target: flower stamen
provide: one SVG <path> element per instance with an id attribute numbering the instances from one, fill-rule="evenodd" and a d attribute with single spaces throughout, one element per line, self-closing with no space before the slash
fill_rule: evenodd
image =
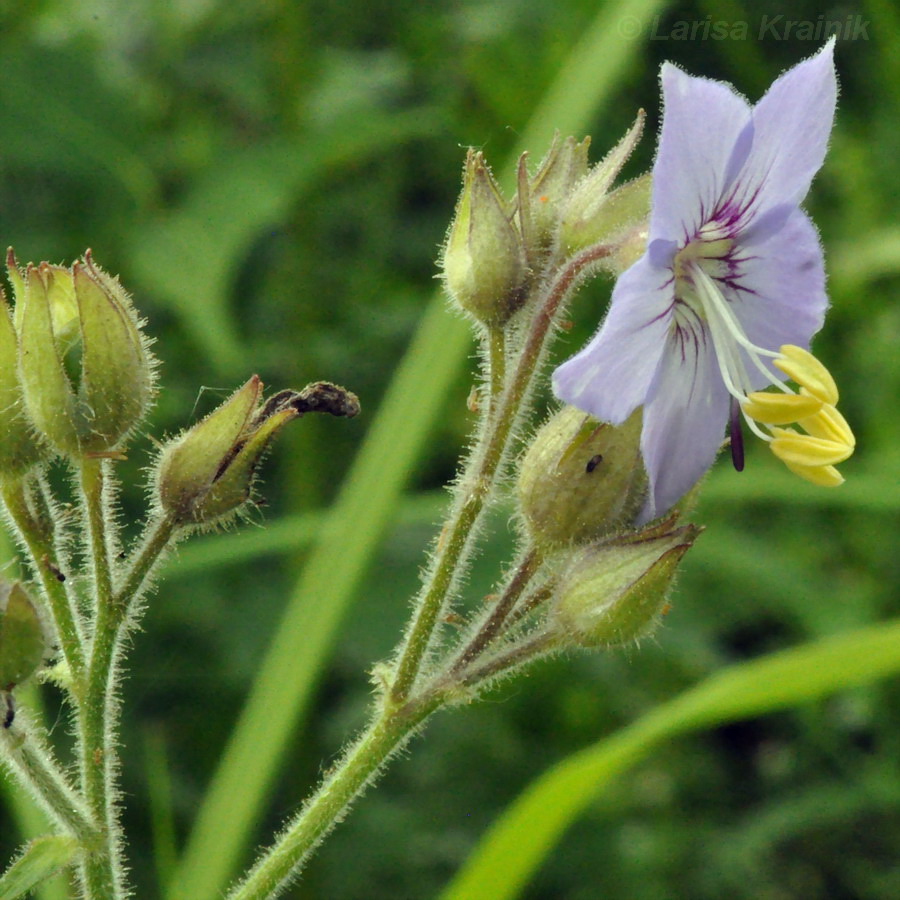
<path id="1" fill-rule="evenodd" d="M 833 466 L 853 455 L 855 438 L 847 422 L 835 407 L 839 394 L 835 381 L 824 365 L 808 351 L 796 345 L 785 344 L 776 352 L 753 344 L 746 335 L 717 282 L 704 268 L 704 262 L 712 256 L 702 240 L 691 243 L 688 257 L 675 262 L 683 283 L 688 288 L 681 297 L 706 321 L 711 336 L 724 385 L 738 405 L 748 426 L 794 474 L 820 486 L 838 486 L 844 479 Z M 754 390 L 746 368 L 747 358 L 780 393 Z M 771 364 L 800 386 L 798 393 L 773 373 L 765 361 L 771 359 Z M 692 300 L 699 301 L 699 309 L 693 306 Z M 802 431 L 783 426 L 798 426 Z M 732 435 L 736 431 L 733 416 Z M 760 426 L 768 428 L 768 435 Z"/>

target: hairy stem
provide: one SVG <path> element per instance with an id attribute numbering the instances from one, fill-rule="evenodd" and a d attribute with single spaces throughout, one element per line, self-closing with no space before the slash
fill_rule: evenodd
<path id="1" fill-rule="evenodd" d="M 247 875 L 228 895 L 227 900 L 260 900 L 276 897 L 299 871 L 304 862 L 346 813 L 353 802 L 377 776 L 388 759 L 405 745 L 432 713 L 442 705 L 444 699 L 438 693 L 429 695 L 399 707 L 387 707 L 374 721 L 306 804 L 275 845 L 264 854 Z"/>
<path id="2" fill-rule="evenodd" d="M 488 421 L 461 482 L 460 497 L 443 529 L 435 559 L 417 605 L 399 660 L 391 693 L 394 702 L 401 703 L 409 696 L 429 647 L 446 600 L 465 563 L 470 537 L 492 491 L 515 429 L 529 396 L 533 378 L 541 360 L 549 333 L 562 304 L 591 266 L 609 254 L 610 248 L 605 245 L 596 245 L 586 249 L 566 263 L 551 282 L 536 311 L 514 372 L 497 405 L 496 415 Z"/>
<path id="3" fill-rule="evenodd" d="M 0 746 L 3 756 L 12 772 L 30 791 L 42 808 L 63 828 L 72 833 L 88 851 L 98 844 L 98 834 L 83 800 L 70 784 L 65 774 L 54 760 L 50 751 L 35 733 L 24 712 L 19 711 L 11 725 L 0 729 Z"/>
<path id="4" fill-rule="evenodd" d="M 139 597 L 143 594 L 152 571 L 172 542 L 176 534 L 177 527 L 174 519 L 168 516 L 164 516 L 151 521 L 146 530 L 144 539 L 135 553 L 121 582 L 116 588 L 113 605 L 119 612 L 121 621 L 125 619 Z"/>
<path id="5" fill-rule="evenodd" d="M 108 900 L 122 896 L 120 850 L 113 795 L 113 783 L 115 759 L 114 739 L 115 685 L 114 670 L 119 626 L 122 617 L 121 604 L 114 602 L 105 498 L 107 461 L 88 458 L 81 463 L 81 482 L 88 533 L 88 543 L 93 570 L 95 624 L 85 700 L 79 721 L 81 732 L 81 769 L 82 787 L 93 817 L 101 824 L 103 839 L 101 846 L 85 859 L 84 870 L 86 894 L 89 900 Z"/>
<path id="6" fill-rule="evenodd" d="M 487 336 L 490 386 L 490 393 L 488 415 L 491 419 L 496 413 L 497 405 L 503 390 L 506 372 L 506 337 L 503 329 L 495 327 L 490 329 Z"/>
<path id="7" fill-rule="evenodd" d="M 530 662 L 557 649 L 560 645 L 560 638 L 557 633 L 543 632 L 535 635 L 530 639 L 499 652 L 494 656 L 483 661 L 476 659 L 471 668 L 462 670 L 458 675 L 454 684 L 472 688 L 483 686 L 484 682 L 510 671 L 525 663 Z M 439 681 L 438 688 L 443 684 Z"/>
<path id="8" fill-rule="evenodd" d="M 457 674 L 483 653 L 500 632 L 519 599 L 542 563 L 542 554 L 534 547 L 530 547 L 525 553 L 502 594 L 475 635 L 460 654 L 450 670 L 451 674 Z"/>
<path id="9" fill-rule="evenodd" d="M 24 478 L 3 479 L 1 487 L 4 505 L 15 531 L 27 553 L 30 565 L 43 590 L 59 637 L 62 653 L 71 674 L 72 691 L 77 702 L 83 695 L 86 663 L 83 627 L 74 601 L 62 570 L 55 523 L 40 484 L 28 484 Z"/>

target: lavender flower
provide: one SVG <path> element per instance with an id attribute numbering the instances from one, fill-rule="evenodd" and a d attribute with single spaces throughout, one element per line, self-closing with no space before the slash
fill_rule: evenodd
<path id="1" fill-rule="evenodd" d="M 690 76 L 667 62 L 661 70 L 665 112 L 653 175 L 652 208 L 646 254 L 618 279 L 605 322 L 588 346 L 554 372 L 554 390 L 560 398 L 602 420 L 619 424 L 643 404 L 642 452 L 651 484 L 641 522 L 665 513 L 712 465 L 730 420 L 735 468 L 743 468 L 740 417 L 797 474 L 820 485 L 837 485 L 843 480 L 833 466 L 853 453 L 853 434 L 835 407 L 838 391 L 824 366 L 804 349 L 822 324 L 827 303 L 823 254 L 814 226 L 799 206 L 824 158 L 837 100 L 832 38 L 820 52 L 782 75 L 753 108 L 727 84 Z M 785 375 L 801 386 L 796 393 L 785 384 Z M 773 385 L 780 394 L 761 393 L 759 389 Z"/>

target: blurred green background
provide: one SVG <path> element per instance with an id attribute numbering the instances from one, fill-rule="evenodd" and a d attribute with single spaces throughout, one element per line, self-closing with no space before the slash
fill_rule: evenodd
<path id="1" fill-rule="evenodd" d="M 266 468 L 266 507 L 243 534 L 189 544 L 152 600 L 129 662 L 124 742 L 129 857 L 140 898 L 157 896 L 173 865 L 321 522 L 379 409 L 380 401 L 434 293 L 435 259 L 454 205 L 465 146 L 479 146 L 499 169 L 603 5 L 594 0 L 461 2 L 230 0 L 46 0 L 0 6 L 0 236 L 23 260 L 71 261 L 87 248 L 132 291 L 163 361 L 160 395 L 146 434 L 174 433 L 256 371 L 274 389 L 329 378 L 358 392 L 365 414 L 352 422 L 307 417 L 281 437 Z M 691 72 L 732 81 L 754 101 L 783 69 L 815 51 L 821 43 L 783 38 L 784 19 L 869 23 L 836 49 L 842 90 L 832 151 L 807 203 L 828 252 L 832 314 L 815 348 L 835 374 L 860 445 L 839 491 L 815 491 L 785 476 L 764 448 L 754 447 L 740 477 L 723 462 L 712 474 L 696 517 L 709 528 L 688 558 L 665 627 L 638 649 L 548 662 L 470 709 L 441 715 L 330 839 L 290 898 L 431 898 L 448 882 L 499 810 L 548 765 L 625 724 L 727 664 L 889 618 L 900 612 L 897 540 L 900 505 L 900 228 L 894 220 L 900 193 L 900 17 L 893 3 L 724 3 L 642 4 L 638 20 L 609 17 L 605 37 L 623 51 L 612 90 L 586 128 L 598 160 L 644 106 L 649 129 L 630 175 L 650 166 L 658 121 L 657 66 L 669 58 Z M 900 896 L 900 698 L 894 681 L 675 741 L 615 784 L 567 835 L 524 894 L 529 898 L 764 898 L 892 899 Z M 390 529 L 358 535 L 377 548 L 339 631 L 315 667 L 309 713 L 291 737 L 269 800 L 255 821 L 249 847 L 266 842 L 363 718 L 369 694 L 366 672 L 395 642 L 440 512 L 441 495 L 473 420 L 465 405 L 475 361 L 460 354 L 424 448 L 402 473 L 404 495 L 389 509 Z M 580 294 L 559 357 L 574 350 L 595 328 L 610 286 L 601 282 Z M 511 544 L 507 515 L 501 514 L 470 582 L 471 597 L 486 593 Z M 123 467 L 128 515 L 139 515 L 151 442 L 143 440 Z M 747 40 L 702 40 L 703 21 L 748 22 Z M 19 819 L 0 808 L 0 858 L 20 844 Z M 69 739 L 54 694 L 46 692 L 48 718 L 61 745 Z M 702 23 L 694 40 L 675 40 L 679 21 Z M 761 19 L 785 17 L 758 40 Z M 339 581 L 344 554 L 332 553 L 329 563 Z M 409 422 L 421 422 L 415 394 L 408 404 Z"/>

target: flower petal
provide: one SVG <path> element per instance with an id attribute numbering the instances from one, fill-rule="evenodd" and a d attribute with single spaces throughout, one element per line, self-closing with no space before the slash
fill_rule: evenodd
<path id="1" fill-rule="evenodd" d="M 833 37 L 816 55 L 795 66 L 775 81 L 753 110 L 754 143 L 739 178 L 742 197 L 748 201 L 752 195 L 751 222 L 776 207 L 798 205 L 806 195 L 813 178 L 823 163 L 833 122 L 837 95 L 837 84 L 833 60 L 834 42 Z"/>
<path id="2" fill-rule="evenodd" d="M 653 266 L 645 255 L 620 277 L 613 292 L 609 312 L 599 331 L 584 349 L 556 369 L 553 375 L 553 388 L 557 397 L 603 421 L 620 424 L 644 401 L 664 348 L 673 305 L 672 274 L 670 270 Z"/>
<path id="3" fill-rule="evenodd" d="M 694 342 L 695 354 L 685 359 L 673 343 L 669 344 L 651 388 L 651 399 L 644 409 L 641 448 L 650 483 L 650 493 L 638 524 L 642 524 L 666 512 L 697 482 L 712 464 L 722 443 L 729 414 L 730 398 L 722 382 L 711 340 Z"/>
<path id="4" fill-rule="evenodd" d="M 812 336 L 821 328 L 828 303 L 825 287 L 824 257 L 815 227 L 802 210 L 796 209 L 779 232 L 747 252 L 740 266 L 739 291 L 726 291 L 732 309 L 750 341 L 760 347 L 777 352 L 783 344 L 794 344 L 808 349 Z M 758 371 L 748 366 L 754 389 L 765 387 L 766 380 Z M 784 376 L 773 368 L 772 373 L 779 378 Z"/>
<path id="5" fill-rule="evenodd" d="M 708 218 L 725 189 L 736 149 L 744 146 L 740 140 L 751 120 L 750 105 L 731 86 L 721 82 L 690 76 L 668 62 L 662 66 L 661 77 L 664 99 L 664 113 L 658 152 L 653 171 L 653 203 L 649 237 L 677 240 L 683 245 Z"/>

